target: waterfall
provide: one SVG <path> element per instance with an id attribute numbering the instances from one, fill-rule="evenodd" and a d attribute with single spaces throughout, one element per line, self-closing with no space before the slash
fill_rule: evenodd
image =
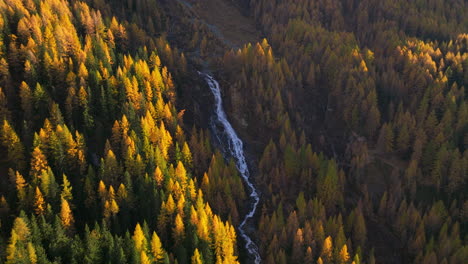
<path id="1" fill-rule="evenodd" d="M 225 140 L 220 142 L 224 143 L 224 149 L 225 153 L 234 159 L 238 170 L 248 188 L 249 196 L 251 201 L 249 210 L 243 219 L 238 228 L 240 235 L 246 241 L 245 248 L 254 261 L 255 264 L 259 264 L 261 260 L 257 245 L 252 240 L 246 232 L 246 223 L 253 218 L 260 200 L 257 190 L 250 179 L 250 174 L 244 154 L 243 146 L 243 142 L 240 140 L 232 126 L 228 120 L 222 105 L 222 101 L 219 83 L 211 76 L 204 73 L 199 73 L 204 77 L 210 88 L 215 100 L 215 111 L 214 122 L 221 127 L 214 125 L 215 137 L 222 138 Z"/>

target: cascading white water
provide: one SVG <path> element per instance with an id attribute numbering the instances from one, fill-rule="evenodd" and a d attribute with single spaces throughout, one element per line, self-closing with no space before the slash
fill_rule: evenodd
<path id="1" fill-rule="evenodd" d="M 215 102 L 215 121 L 219 123 L 224 129 L 223 133 L 225 137 L 225 143 L 227 143 L 225 147 L 225 152 L 229 155 L 234 158 L 237 168 L 249 189 L 251 201 L 252 199 L 251 207 L 238 228 L 240 234 L 246 242 L 245 248 L 253 259 L 255 264 L 258 264 L 262 261 L 256 245 L 246 233 L 245 226 L 249 219 L 253 218 L 260 200 L 259 195 L 254 185 L 250 180 L 250 173 L 245 158 L 243 148 L 243 143 L 239 138 L 228 120 L 223 108 L 221 94 L 219 84 L 212 76 L 204 73 L 200 73 L 206 80 L 214 96 Z M 219 137 L 222 135 L 215 135 Z"/>

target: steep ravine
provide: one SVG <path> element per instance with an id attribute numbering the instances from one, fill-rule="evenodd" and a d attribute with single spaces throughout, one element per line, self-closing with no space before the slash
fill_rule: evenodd
<path id="1" fill-rule="evenodd" d="M 202 73 L 198 76 L 191 76 L 198 83 L 204 80 L 208 85 L 206 90 L 198 85 L 191 91 L 187 94 L 186 103 L 191 110 L 188 114 L 199 121 L 193 122 L 204 127 L 209 126 L 215 141 L 224 154 L 226 158 L 233 158 L 239 172 L 245 183 L 246 191 L 249 196 L 248 203 L 242 206 L 245 214 L 241 216 L 241 223 L 237 228 L 241 251 L 239 256 L 242 263 L 262 263 L 258 248 L 255 242 L 255 216 L 260 200 L 260 196 L 254 184 L 251 173 L 256 164 L 251 161 L 256 155 L 252 153 L 252 145 L 249 141 L 244 144 L 238 135 L 243 131 L 235 131 L 235 121 L 232 126 L 223 107 L 222 92 L 218 82 L 210 75 Z M 194 2 L 190 0 L 178 0 L 209 28 L 217 39 L 224 45 L 223 49 L 237 49 L 246 44 L 260 41 L 260 35 L 256 29 L 252 18 L 243 15 L 240 9 L 227 0 L 211 0 L 199 2 Z M 199 53 L 189 53 L 189 62 L 193 62 L 194 68 L 208 72 L 216 71 L 210 67 L 216 58 L 223 55 L 215 48 L 211 57 L 201 58 Z"/>
<path id="2" fill-rule="evenodd" d="M 239 234 L 245 241 L 245 248 L 249 254 L 248 258 L 256 264 L 260 263 L 261 259 L 257 245 L 249 235 L 248 227 L 257 210 L 258 205 L 260 201 L 260 197 L 258 192 L 250 177 L 250 173 L 244 152 L 244 148 L 242 140 L 240 139 L 229 121 L 223 107 L 223 105 L 219 83 L 211 76 L 209 74 L 201 73 L 201 74 L 205 79 L 214 97 L 214 109 L 211 121 L 211 127 L 214 135 L 220 143 L 223 149 L 224 154 L 229 158 L 233 158 L 236 164 L 236 166 L 248 189 L 249 198 L 248 213 L 243 217 L 242 221 L 238 227 Z"/>

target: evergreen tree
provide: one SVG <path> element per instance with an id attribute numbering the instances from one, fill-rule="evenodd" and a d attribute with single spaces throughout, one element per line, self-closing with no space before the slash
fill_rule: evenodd
<path id="1" fill-rule="evenodd" d="M 157 232 L 153 232 L 151 240 L 151 252 L 156 262 L 159 263 L 163 260 L 164 256 L 165 253 L 163 248 L 159 237 L 156 233 Z"/>
<path id="2" fill-rule="evenodd" d="M 137 224 L 134 231 L 133 238 L 132 236 L 136 250 L 141 251 L 142 251 L 146 250 L 147 245 L 147 241 L 142 229 L 139 223 L 137 223 Z"/>
<path id="3" fill-rule="evenodd" d="M 61 198 L 67 200 L 67 201 L 71 201 L 73 199 L 72 192 L 72 187 L 69 181 L 68 180 L 67 176 L 64 173 L 63 175 L 63 182 L 62 187 Z"/>
<path id="4" fill-rule="evenodd" d="M 35 192 L 34 210 L 36 214 L 40 216 L 45 214 L 46 208 L 46 204 L 43 196 L 42 193 L 38 187 L 36 187 Z"/>
<path id="5" fill-rule="evenodd" d="M 3 124 L 0 130 L 0 141 L 2 145 L 6 150 L 7 154 L 7 160 L 11 163 L 12 167 L 19 170 L 23 169 L 24 165 L 24 147 L 20 140 L 18 136 L 7 120 L 3 120 Z"/>
<path id="6" fill-rule="evenodd" d="M 201 255 L 197 248 L 196 247 L 193 255 L 191 258 L 191 264 L 200 264 L 204 263 Z"/>
<path id="7" fill-rule="evenodd" d="M 60 216 L 62 223 L 62 224 L 65 229 L 70 230 L 73 228 L 74 219 L 69 204 L 66 199 L 62 198 L 61 201 L 61 207 Z"/>

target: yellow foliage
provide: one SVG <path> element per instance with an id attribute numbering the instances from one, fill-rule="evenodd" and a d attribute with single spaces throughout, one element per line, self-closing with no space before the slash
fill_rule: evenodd
<path id="1" fill-rule="evenodd" d="M 146 250 L 146 242 L 147 244 L 146 238 L 141 227 L 139 223 L 138 222 L 135 228 L 134 233 L 132 238 L 135 244 L 135 248 L 139 251 Z"/>
<path id="2" fill-rule="evenodd" d="M 61 203 L 61 209 L 60 216 L 62 223 L 63 226 L 67 229 L 71 227 L 74 221 L 73 215 L 67 200 L 66 200 L 62 198 Z"/>
<path id="3" fill-rule="evenodd" d="M 331 260 L 332 256 L 333 249 L 332 240 L 331 236 L 328 236 L 324 241 L 322 249 L 321 257 L 323 257 L 328 262 Z"/>
<path id="4" fill-rule="evenodd" d="M 33 151 L 31 161 L 31 168 L 30 172 L 33 177 L 39 177 L 42 173 L 43 171 L 47 169 L 48 163 L 46 158 L 39 147 L 36 147 Z"/>
<path id="5" fill-rule="evenodd" d="M 36 186 L 35 195 L 35 204 L 34 202 L 35 213 L 38 215 L 43 215 L 45 212 L 46 206 L 45 201 L 41 192 L 39 188 L 37 187 Z"/>
<path id="6" fill-rule="evenodd" d="M 158 261 L 164 258 L 164 249 L 162 248 L 162 244 L 159 237 L 156 233 L 157 232 L 153 232 L 151 242 L 151 252 L 155 260 Z"/>
<path id="7" fill-rule="evenodd" d="M 347 245 L 345 244 L 340 251 L 339 256 L 340 260 L 339 258 L 339 263 L 343 263 L 341 264 L 347 263 L 350 257 L 347 249 Z"/>
<path id="8" fill-rule="evenodd" d="M 175 220 L 173 231 L 173 237 L 176 244 L 181 243 L 185 236 L 185 228 L 182 217 L 180 214 L 177 214 Z"/>

